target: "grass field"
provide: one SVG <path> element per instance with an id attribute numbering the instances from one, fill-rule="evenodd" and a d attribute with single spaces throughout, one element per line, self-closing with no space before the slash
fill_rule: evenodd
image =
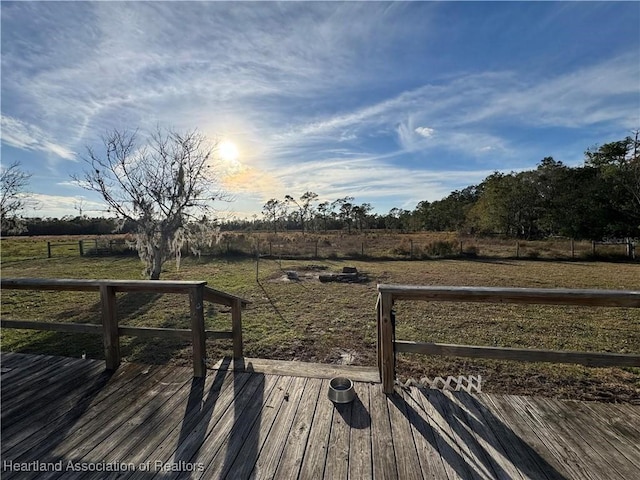
<path id="1" fill-rule="evenodd" d="M 162 279 L 205 279 L 210 286 L 244 297 L 253 302 L 242 315 L 246 356 L 333 363 L 375 364 L 376 346 L 375 306 L 377 282 L 398 284 L 592 288 L 640 290 L 640 265 L 631 263 L 500 259 L 449 259 L 416 261 L 302 260 L 260 260 L 258 283 L 256 279 L 256 261 L 248 258 L 183 258 L 180 270 L 168 262 Z M 631 353 L 640 353 L 640 309 L 410 302 L 397 303 L 397 339 L 467 344 Z M 640 403 L 640 369 L 610 369 L 539 363 L 535 364 L 407 355 L 398 356 L 398 372 L 401 378 L 429 376 L 482 374 L 484 391 L 535 394 L 572 398 L 614 400 Z M 45 258 L 36 256 L 24 240 L 2 240 L 2 277 L 116 278 L 138 279 L 143 266 L 136 257 L 82 257 L 74 255 Z M 39 292 L 2 290 L 2 314 L 3 318 L 99 323 L 99 295 L 73 292 Z M 180 295 L 118 294 L 118 315 L 120 324 L 188 328 L 188 299 Z M 4 329 L 2 333 L 2 350 L 102 358 L 101 338 L 92 336 Z M 122 351 L 126 361 L 191 365 L 190 342 L 158 341 L 122 337 Z M 368 274 L 370 282 L 361 284 L 320 283 L 317 279 L 318 270 L 339 271 L 348 264 Z M 210 306 L 206 309 L 208 328 L 229 329 L 230 315 L 227 309 Z M 214 359 L 231 353 L 230 341 L 208 342 L 208 357 Z M 297 270 L 301 281 L 287 281 L 285 271 Z"/>

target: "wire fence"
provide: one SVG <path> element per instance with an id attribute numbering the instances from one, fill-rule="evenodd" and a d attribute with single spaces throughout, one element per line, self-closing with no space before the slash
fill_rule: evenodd
<path id="1" fill-rule="evenodd" d="M 519 240 L 496 237 L 480 237 L 434 232 L 410 234 L 376 233 L 354 234 L 335 233 L 317 234 L 302 234 L 298 232 L 271 234 L 263 232 L 225 232 L 205 246 L 184 244 L 181 251 L 181 256 L 237 256 L 294 259 L 369 259 L 392 260 L 421 260 L 443 258 L 477 258 L 554 259 L 564 260 L 605 258 L 635 260 L 637 239 L 609 239 L 605 241 L 581 241 L 565 238 L 556 238 L 541 240 Z M 2 255 L 3 259 L 73 256 L 137 255 L 133 236 L 113 236 L 74 239 L 69 237 L 40 239 L 36 237 L 22 238 L 4 238 L 2 242 Z"/>

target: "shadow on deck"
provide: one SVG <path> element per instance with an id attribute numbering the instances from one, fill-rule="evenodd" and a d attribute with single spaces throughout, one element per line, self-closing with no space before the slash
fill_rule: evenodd
<path id="1" fill-rule="evenodd" d="M 103 361 L 10 353 L 2 353 L 2 478 L 163 478 L 301 478 L 398 478 L 402 479 L 543 478 L 634 478 L 640 468 L 640 407 L 524 397 L 399 388 L 387 397 L 375 381 L 356 382 L 357 399 L 350 404 L 334 406 L 327 398 L 328 378 L 314 378 L 307 365 L 293 364 L 288 374 L 283 363 L 252 359 L 234 364 L 224 359 L 203 379 L 193 379 L 191 369 L 165 366 L 122 365 L 112 376 L 105 373 Z"/>

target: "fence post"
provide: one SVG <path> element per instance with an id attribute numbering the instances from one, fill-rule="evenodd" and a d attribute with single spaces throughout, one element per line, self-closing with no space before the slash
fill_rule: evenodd
<path id="1" fill-rule="evenodd" d="M 47 250 L 48 258 L 50 258 L 52 257 L 51 252 L 51 245 L 50 241 L 47 241 Z"/>
<path id="2" fill-rule="evenodd" d="M 102 312 L 103 334 L 103 340 L 106 364 L 106 369 L 112 371 L 117 369 L 120 363 L 120 352 L 118 326 L 116 307 L 116 301 L 115 288 L 106 284 L 100 284 L 100 291 Z"/>
<path id="3" fill-rule="evenodd" d="M 193 339 L 193 357 L 194 377 L 206 377 L 206 337 L 204 323 L 203 296 L 204 286 L 200 285 L 189 290 L 191 323 L 191 327 Z"/>
<path id="4" fill-rule="evenodd" d="M 83 240 L 80 240 L 78 241 L 79 249 L 80 256 L 83 256 L 84 254 L 83 244 Z"/>
<path id="5" fill-rule="evenodd" d="M 378 366 L 381 373 L 381 379 L 384 393 L 388 394 L 393 393 L 395 377 L 395 365 L 393 336 L 392 313 L 393 299 L 391 294 L 385 293 L 380 293 L 380 310 L 378 330 L 379 330 L 379 360 L 382 364 Z"/>
<path id="6" fill-rule="evenodd" d="M 595 256 L 596 252 L 596 242 L 594 241 L 592 241 L 592 255 Z"/>
<path id="7" fill-rule="evenodd" d="M 233 351 L 234 358 L 243 358 L 243 349 L 242 326 L 241 316 L 242 306 L 242 301 L 239 299 L 234 299 L 232 307 L 232 319 Z"/>
<path id="8" fill-rule="evenodd" d="M 362 242 L 361 245 L 361 257 L 364 257 L 364 242 Z"/>
<path id="9" fill-rule="evenodd" d="M 571 250 L 571 257 L 572 259 L 575 258 L 575 249 L 574 240 L 572 237 L 571 240 L 570 244 Z"/>
<path id="10" fill-rule="evenodd" d="M 464 241 L 460 240 L 459 245 L 459 254 L 462 255 L 463 253 L 463 242 Z"/>

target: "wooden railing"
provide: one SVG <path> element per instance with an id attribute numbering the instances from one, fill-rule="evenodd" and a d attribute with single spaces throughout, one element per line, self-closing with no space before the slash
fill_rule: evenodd
<path id="1" fill-rule="evenodd" d="M 51 290 L 56 291 L 100 291 L 102 325 L 93 324 L 59 323 L 41 321 L 1 319 L 2 328 L 30 329 L 79 333 L 103 334 L 106 368 L 114 371 L 119 365 L 121 360 L 119 339 L 121 335 L 146 337 L 191 338 L 193 343 L 193 361 L 194 377 L 204 377 L 206 372 L 206 339 L 232 339 L 234 357 L 243 357 L 241 310 L 250 302 L 239 297 L 206 287 L 206 281 L 97 280 L 71 279 L 3 278 L 0 282 L 1 289 Z M 177 329 L 124 326 L 118 325 L 116 306 L 116 292 L 143 292 L 189 294 L 190 303 L 190 329 Z M 204 318 L 204 301 L 220 304 L 231 307 L 232 317 L 232 331 L 213 331 L 205 329 Z"/>
<path id="2" fill-rule="evenodd" d="M 537 362 L 573 363 L 593 366 L 640 366 L 640 355 L 511 348 L 430 343 L 394 340 L 395 314 L 392 307 L 397 300 L 418 300 L 429 301 L 507 303 L 640 308 L 640 291 L 548 289 L 474 287 L 382 285 L 378 287 L 377 315 L 378 325 L 378 366 L 385 393 L 392 393 L 395 377 L 395 352 L 418 353 L 432 355 L 444 355 L 491 359 Z"/>

